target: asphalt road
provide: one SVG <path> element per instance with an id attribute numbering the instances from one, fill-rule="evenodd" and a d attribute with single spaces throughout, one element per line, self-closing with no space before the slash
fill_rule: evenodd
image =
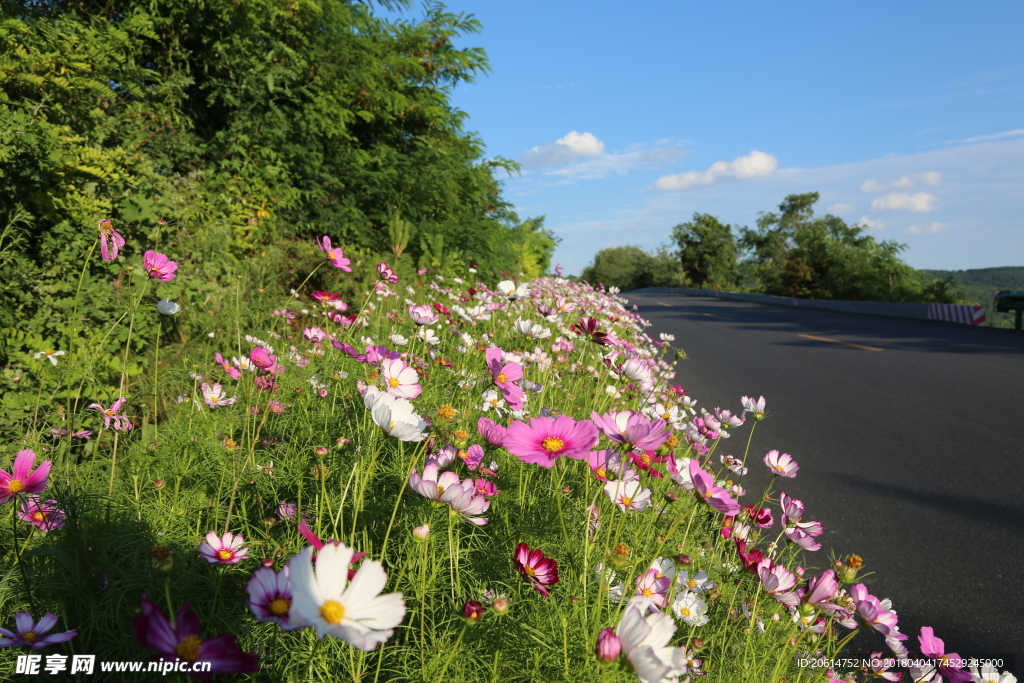
<path id="1" fill-rule="evenodd" d="M 801 467 L 798 476 L 775 487 L 806 502 L 806 519 L 820 519 L 825 527 L 822 551 L 810 554 L 824 568 L 830 547 L 840 557 L 852 552 L 863 557 L 872 594 L 890 598 L 914 650 L 921 626 L 932 626 L 949 650 L 964 655 L 1010 655 L 1016 676 L 1024 675 L 1024 332 L 915 320 L 835 313 L 680 295 L 637 292 L 625 295 L 652 324 L 651 333 L 670 332 L 689 358 L 678 363 L 676 379 L 702 407 L 740 409 L 740 395 L 765 396 L 769 417 L 757 426 L 749 459 L 748 497 L 757 497 L 770 477 L 759 459 L 771 448 L 792 454 Z M 747 431 L 720 445 L 716 453 L 742 456 Z M 851 653 L 885 648 L 881 636 L 857 641 Z"/>

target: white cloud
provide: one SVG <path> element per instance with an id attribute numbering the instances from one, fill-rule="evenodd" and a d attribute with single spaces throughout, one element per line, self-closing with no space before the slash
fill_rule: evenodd
<path id="1" fill-rule="evenodd" d="M 1008 131 L 962 139 L 947 141 L 947 144 L 966 143 L 974 143 L 995 140 L 1010 137 L 1016 137 L 1024 135 L 1024 128 Z"/>
<path id="2" fill-rule="evenodd" d="M 884 195 L 873 200 L 871 206 L 871 211 L 886 210 L 907 210 L 915 212 L 930 212 L 938 206 L 939 200 L 936 196 L 922 192 L 913 194 L 897 192 Z"/>
<path id="3" fill-rule="evenodd" d="M 951 227 L 947 224 L 939 222 L 934 222 L 929 225 L 922 227 L 915 225 L 910 226 L 904 231 L 908 234 L 915 235 L 930 233 L 938 233 Z"/>
<path id="4" fill-rule="evenodd" d="M 524 152 L 520 159 L 521 163 L 525 166 L 543 167 L 559 165 L 585 158 L 600 157 L 604 152 L 604 143 L 591 133 L 587 132 L 581 133 L 574 130 L 550 144 L 534 147 Z"/>
<path id="5" fill-rule="evenodd" d="M 884 220 L 866 215 L 863 215 L 857 223 L 864 225 L 871 230 L 882 230 L 888 227 L 888 225 Z"/>
<path id="6" fill-rule="evenodd" d="M 850 213 L 856 208 L 854 204 L 841 202 L 832 205 L 827 208 L 827 212 L 836 215 L 841 215 Z"/>
<path id="7" fill-rule="evenodd" d="M 655 181 L 654 188 L 661 190 L 684 190 L 696 187 L 710 185 L 726 179 L 746 179 L 766 176 L 775 171 L 778 166 L 778 160 L 773 156 L 753 149 L 749 155 L 736 158 L 730 162 L 719 161 L 715 163 L 706 171 L 691 171 L 678 174 L 662 176 Z"/>
<path id="8" fill-rule="evenodd" d="M 559 168 L 544 171 L 544 175 L 556 175 L 565 178 L 592 179 L 602 178 L 612 173 L 623 174 L 637 167 L 650 167 L 678 161 L 687 155 L 688 151 L 675 147 L 656 147 L 652 149 L 635 146 L 622 153 L 603 154 L 595 158 L 573 162 Z"/>
<path id="9" fill-rule="evenodd" d="M 928 171 L 916 174 L 913 177 L 903 176 L 898 179 L 885 184 L 872 179 L 865 181 L 861 186 L 861 190 L 865 192 L 883 192 L 888 190 L 905 189 L 910 189 L 914 187 L 916 183 L 921 183 L 932 186 L 937 186 L 941 184 L 943 179 L 941 173 L 937 171 Z"/>

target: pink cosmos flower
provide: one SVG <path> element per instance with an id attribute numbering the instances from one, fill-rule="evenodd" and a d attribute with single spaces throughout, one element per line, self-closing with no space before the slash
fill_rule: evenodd
<path id="1" fill-rule="evenodd" d="M 547 586 L 556 584 L 560 578 L 557 561 L 546 557 L 541 549 L 531 550 L 527 544 L 519 543 L 513 555 L 513 563 L 518 572 L 544 597 L 549 597 Z"/>
<path id="2" fill-rule="evenodd" d="M 765 557 L 757 564 L 757 573 L 760 580 L 765 589 L 768 593 L 773 595 L 790 591 L 796 586 L 796 578 L 794 574 L 790 572 L 782 565 L 772 563 L 770 558 Z"/>
<path id="3" fill-rule="evenodd" d="M 626 410 L 599 415 L 596 411 L 592 413 L 591 418 L 595 424 L 610 440 L 624 444 L 628 447 L 643 450 L 655 450 L 665 442 L 671 434 L 672 430 L 664 420 L 658 419 L 653 420 L 633 411 Z"/>
<path id="4" fill-rule="evenodd" d="M 125 416 L 118 414 L 126 401 L 126 398 L 122 397 L 112 404 L 110 408 L 105 408 L 101 405 L 97 403 L 90 404 L 87 408 L 100 410 L 104 417 L 104 428 L 110 430 L 113 424 L 113 429 L 119 431 L 128 431 L 132 429 L 133 425 L 129 419 Z"/>
<path id="5" fill-rule="evenodd" d="M 199 635 L 201 628 L 198 616 L 191 610 L 190 603 L 186 603 L 178 610 L 173 623 L 169 622 L 160 608 L 149 600 L 147 594 L 142 594 L 142 613 L 134 617 L 133 624 L 134 635 L 139 644 L 157 651 L 154 661 L 170 661 L 183 660 L 190 663 L 201 661 L 211 663 L 211 671 L 191 674 L 201 680 L 211 680 L 213 674 L 222 674 L 254 672 L 259 670 L 258 656 L 254 653 L 246 653 L 238 646 L 236 635 L 225 635 L 203 640 Z"/>
<path id="6" fill-rule="evenodd" d="M 82 430 L 71 434 L 71 438 L 77 438 L 85 440 L 90 440 L 92 436 L 93 432 L 90 430 Z"/>
<path id="7" fill-rule="evenodd" d="M 772 473 L 774 475 L 786 478 L 794 478 L 799 470 L 799 466 L 789 454 L 784 453 L 780 454 L 779 450 L 770 450 L 764 457 L 763 461 Z"/>
<path id="8" fill-rule="evenodd" d="M 102 260 L 109 261 L 116 259 L 118 255 L 119 248 L 125 246 L 125 239 L 114 229 L 112 221 L 108 219 L 99 220 L 99 230 L 101 241 L 101 248 Z M 111 240 L 112 251 L 108 245 L 108 238 Z"/>
<path id="9" fill-rule="evenodd" d="M 351 272 L 352 270 L 350 266 L 351 260 L 344 257 L 343 252 L 340 248 L 332 248 L 331 240 L 329 236 L 325 236 L 321 239 L 317 239 L 317 243 L 328 259 L 334 266 L 346 272 Z"/>
<path id="10" fill-rule="evenodd" d="M 656 568 L 652 568 L 646 571 L 637 581 L 634 595 L 638 596 L 642 595 L 651 598 L 651 604 L 662 609 L 667 603 L 667 595 L 671 586 L 671 577 L 663 574 Z"/>
<path id="11" fill-rule="evenodd" d="M 822 603 L 833 598 L 838 588 L 839 584 L 838 578 L 834 569 L 829 569 L 819 576 L 809 580 L 806 594 L 804 598 L 804 603 L 810 606 L 818 606 Z"/>
<path id="12" fill-rule="evenodd" d="M 921 627 L 919 639 L 922 654 L 938 661 L 938 673 L 948 681 L 954 682 L 958 681 L 969 682 L 973 680 L 971 674 L 963 669 L 963 660 L 958 653 L 945 653 L 944 641 L 934 636 L 933 627 Z"/>
<path id="13" fill-rule="evenodd" d="M 215 353 L 215 359 L 218 365 L 230 376 L 234 379 L 239 379 L 241 376 L 241 371 L 230 362 L 223 357 L 220 353 Z"/>
<path id="14" fill-rule="evenodd" d="M 46 486 L 46 482 L 52 463 L 48 460 L 44 460 L 34 472 L 32 471 L 36 458 L 35 452 L 28 449 L 18 451 L 10 473 L 0 469 L 0 504 L 8 502 L 18 494 L 29 494 L 41 492 Z"/>
<path id="15" fill-rule="evenodd" d="M 741 403 L 744 409 L 743 413 L 744 417 L 748 413 L 752 413 L 756 421 L 764 418 L 766 402 L 763 396 L 756 400 L 751 397 L 743 396 L 741 399 Z"/>
<path id="16" fill-rule="evenodd" d="M 474 444 L 465 449 L 457 449 L 456 454 L 465 464 L 470 471 L 476 471 L 480 465 L 485 454 L 484 450 L 481 446 Z"/>
<path id="17" fill-rule="evenodd" d="M 235 535 L 230 532 L 226 532 L 219 538 L 215 532 L 211 531 L 206 535 L 205 540 L 199 546 L 199 552 L 209 563 L 236 564 L 247 557 L 248 549 L 243 546 L 244 538 L 240 535 Z"/>
<path id="18" fill-rule="evenodd" d="M 144 270 L 153 278 L 165 282 L 173 280 L 176 276 L 175 272 L 179 265 L 173 261 L 169 261 L 166 255 L 148 249 L 144 254 L 143 261 Z"/>
<path id="19" fill-rule="evenodd" d="M 249 598 L 247 602 L 257 620 L 277 623 L 285 631 L 294 630 L 308 625 L 300 619 L 293 620 L 290 616 L 290 610 L 293 597 L 289 577 L 289 570 L 287 566 L 278 573 L 270 568 L 262 568 L 256 571 L 247 584 Z"/>
<path id="20" fill-rule="evenodd" d="M 621 654 L 622 646 L 619 637 L 614 634 L 614 629 L 610 628 L 605 628 L 599 633 L 595 650 L 595 654 L 600 661 L 607 663 L 615 662 Z"/>
<path id="21" fill-rule="evenodd" d="M 431 325 L 439 321 L 440 317 L 438 313 L 429 305 L 409 305 L 408 310 L 409 314 L 414 323 L 418 325 Z"/>
<path id="22" fill-rule="evenodd" d="M 502 349 L 495 347 L 490 347 L 485 352 L 486 363 L 495 385 L 499 388 L 512 410 L 522 410 L 525 393 L 515 382 L 523 378 L 522 366 L 516 362 L 502 363 Z"/>
<path id="23" fill-rule="evenodd" d="M 696 459 L 691 459 L 689 465 L 690 476 L 696 491 L 707 504 L 727 516 L 734 516 L 739 514 L 740 504 L 723 489 L 714 485 L 714 479 L 702 469 Z"/>
<path id="24" fill-rule="evenodd" d="M 517 456 L 522 462 L 538 464 L 550 469 L 557 458 L 564 456 L 576 459 L 584 459 L 598 442 L 598 430 L 590 420 L 576 421 L 565 415 L 556 418 L 544 417 L 536 417 L 530 418 L 529 424 L 517 420 L 510 425 L 507 431 L 504 446 L 511 454 Z"/>
<path id="25" fill-rule="evenodd" d="M 896 613 L 883 607 L 880 600 L 875 596 L 869 593 L 865 584 L 861 583 L 854 586 L 850 589 L 850 596 L 854 602 L 856 612 L 864 622 L 868 626 L 879 632 L 888 639 L 891 638 L 895 641 L 905 640 L 907 636 L 898 632 L 898 619 Z"/>
<path id="26" fill-rule="evenodd" d="M 809 551 L 818 551 L 822 546 L 813 537 L 798 527 L 790 527 L 785 530 L 785 534 L 788 540 L 802 548 Z"/>
<path id="27" fill-rule="evenodd" d="M 227 394 L 219 383 L 214 383 L 212 387 L 205 382 L 203 382 L 200 387 L 204 402 L 212 409 L 214 409 L 219 406 L 225 406 L 233 404 L 237 401 L 237 397 L 227 397 Z"/>
<path id="28" fill-rule="evenodd" d="M 463 515 L 466 520 L 479 526 L 486 524 L 487 518 L 472 517 L 468 516 L 480 514 L 489 508 L 490 501 L 477 493 L 472 478 L 462 481 L 454 472 L 439 473 L 437 463 L 427 461 L 422 477 L 414 468 L 409 478 L 409 486 L 419 494 L 437 503 L 445 504 Z"/>
<path id="29" fill-rule="evenodd" d="M 757 527 L 767 529 L 773 526 L 774 520 L 770 509 L 766 508 L 756 508 L 753 504 L 744 506 L 750 521 Z"/>
<path id="30" fill-rule="evenodd" d="M 377 264 L 377 270 L 380 278 L 386 282 L 392 284 L 396 284 L 399 280 L 398 275 L 386 264 L 388 263 L 382 261 Z"/>
<path id="31" fill-rule="evenodd" d="M 15 633 L 0 627 L 0 647 L 15 647 L 28 646 L 33 649 L 41 649 L 49 645 L 66 642 L 73 638 L 78 632 L 73 629 L 67 632 L 45 635 L 58 623 L 58 616 L 48 612 L 36 623 L 29 612 L 17 612 L 15 616 Z"/>
<path id="32" fill-rule="evenodd" d="M 302 333 L 307 340 L 317 343 L 324 341 L 328 335 L 326 331 L 318 327 L 312 327 L 310 328 L 305 328 Z"/>
<path id="33" fill-rule="evenodd" d="M 415 369 L 406 364 L 403 360 L 387 358 L 381 362 L 381 372 L 387 394 L 404 399 L 414 399 L 422 393 L 422 387 L 419 383 L 419 376 Z"/>
<path id="34" fill-rule="evenodd" d="M 897 660 L 891 657 L 885 658 L 882 651 L 873 651 L 869 654 L 868 663 L 868 667 L 873 676 L 879 678 L 896 683 L 902 680 L 903 673 L 890 671 L 890 668 L 897 666 Z"/>
<path id="35" fill-rule="evenodd" d="M 805 511 L 805 507 L 801 500 L 788 497 L 786 493 L 781 491 L 779 501 L 782 512 L 782 517 L 781 521 L 784 526 L 791 522 L 795 523 L 800 521 Z"/>
<path id="36" fill-rule="evenodd" d="M 58 502 L 54 500 L 48 500 L 44 502 L 36 495 L 28 495 L 22 503 L 21 511 L 18 515 L 20 519 L 31 523 L 42 531 L 47 532 L 64 527 L 65 514 L 60 510 Z"/>
<path id="37" fill-rule="evenodd" d="M 495 483 L 483 478 L 478 478 L 473 481 L 477 495 L 483 496 L 489 498 L 493 497 L 501 493 L 497 488 Z"/>
<path id="38" fill-rule="evenodd" d="M 492 445 L 499 447 L 503 446 L 508 431 L 505 427 L 498 425 L 488 418 L 480 417 L 477 424 L 478 431 L 485 440 Z"/>

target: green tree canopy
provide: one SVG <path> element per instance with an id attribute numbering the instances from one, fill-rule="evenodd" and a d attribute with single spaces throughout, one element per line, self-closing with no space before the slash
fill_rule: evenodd
<path id="1" fill-rule="evenodd" d="M 672 238 L 678 249 L 682 267 L 690 281 L 700 288 L 724 289 L 735 285 L 738 276 L 737 255 L 737 245 L 730 226 L 722 223 L 715 217 L 708 214 L 695 213 L 692 220 L 675 226 L 672 231 Z"/>

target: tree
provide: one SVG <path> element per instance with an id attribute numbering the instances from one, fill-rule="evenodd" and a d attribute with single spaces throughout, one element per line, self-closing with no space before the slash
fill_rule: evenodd
<path id="1" fill-rule="evenodd" d="M 622 292 L 648 287 L 687 287 L 687 280 L 680 266 L 677 255 L 663 245 L 651 253 L 638 246 L 631 245 L 601 249 L 594 257 L 594 261 L 581 272 L 580 278 L 594 284 L 602 284 L 608 287 L 618 287 Z"/>
<path id="2" fill-rule="evenodd" d="M 724 289 L 734 285 L 738 277 L 737 254 L 737 245 L 730 226 L 723 224 L 715 217 L 708 214 L 695 213 L 691 222 L 676 225 L 672 232 L 672 238 L 678 248 L 682 267 L 689 280 L 699 287 L 715 289 Z"/>

